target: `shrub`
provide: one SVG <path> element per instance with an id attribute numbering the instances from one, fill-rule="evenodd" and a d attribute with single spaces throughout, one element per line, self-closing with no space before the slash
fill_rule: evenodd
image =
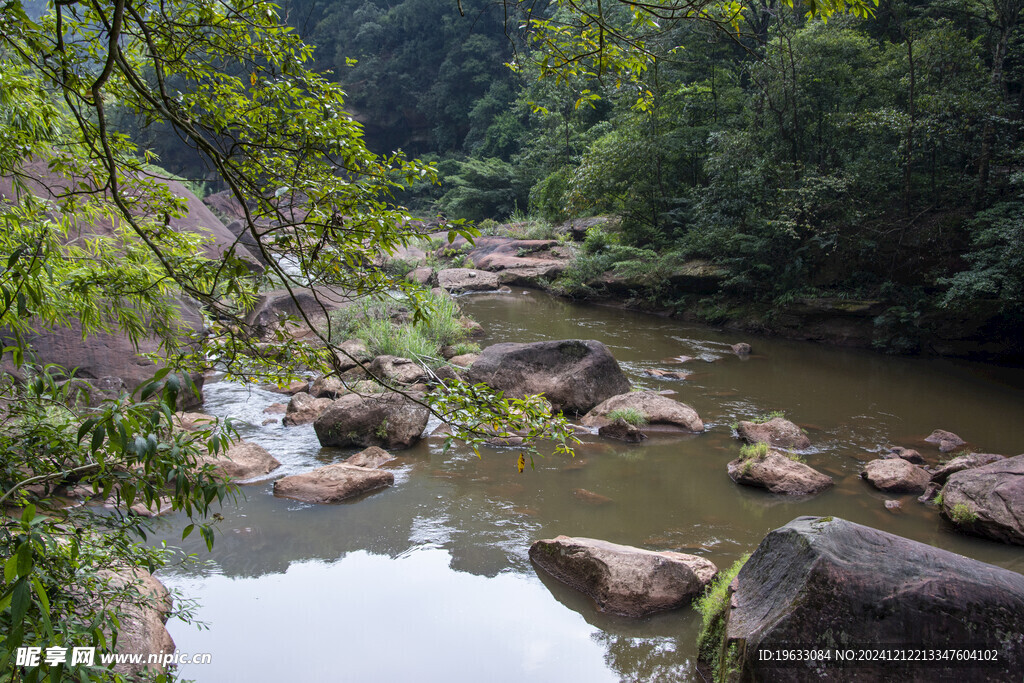
<path id="1" fill-rule="evenodd" d="M 638 427 L 648 424 L 648 417 L 641 411 L 635 408 L 621 408 L 609 412 L 607 418 L 613 421 L 620 419 L 628 423 Z"/>

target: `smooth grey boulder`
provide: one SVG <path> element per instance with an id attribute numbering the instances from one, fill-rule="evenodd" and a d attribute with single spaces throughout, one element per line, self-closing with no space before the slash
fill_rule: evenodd
<path id="1" fill-rule="evenodd" d="M 878 490 L 890 493 L 909 493 L 920 494 L 924 492 L 931 478 L 926 470 L 898 457 L 889 459 L 878 459 L 867 462 L 860 476 L 867 480 Z"/>
<path id="2" fill-rule="evenodd" d="M 420 439 L 429 417 L 429 410 L 424 406 L 397 392 L 372 396 L 346 395 L 334 401 L 330 407 L 315 420 L 314 429 L 322 446 L 379 446 L 385 448 L 408 448 Z"/>
<path id="3" fill-rule="evenodd" d="M 640 617 L 656 612 L 681 607 L 688 604 L 700 594 L 717 573 L 717 567 L 706 558 L 669 551 L 656 552 L 594 539 L 559 536 L 553 539 L 538 540 L 531 545 L 529 556 L 534 563 L 556 579 L 591 597 L 600 610 L 631 617 Z"/>
<path id="4" fill-rule="evenodd" d="M 766 456 L 758 457 L 738 458 L 728 463 L 727 467 L 730 478 L 735 482 L 742 485 L 764 488 L 772 493 L 785 495 L 806 496 L 817 494 L 830 488 L 835 484 L 832 478 L 812 468 L 804 463 L 795 461 L 784 454 L 770 450 Z"/>
<path id="5" fill-rule="evenodd" d="M 1018 680 L 1024 668 L 1024 575 L 865 526 L 834 518 L 800 517 L 767 535 L 731 584 L 729 605 L 725 611 L 724 637 L 718 652 L 720 671 L 730 671 L 729 681 L 773 681 L 854 680 L 861 681 Z M 954 661 L 949 667 L 892 661 L 858 662 L 856 667 L 818 666 L 803 662 L 796 666 L 779 666 L 760 657 L 760 648 L 860 648 L 872 646 L 942 648 L 982 647 L 998 650 L 998 665 L 992 668 L 967 667 Z"/>
<path id="6" fill-rule="evenodd" d="M 389 355 L 383 355 L 376 357 L 368 367 L 370 374 L 379 379 L 400 384 L 414 384 L 428 378 L 427 373 L 421 365 L 410 359 Z"/>
<path id="7" fill-rule="evenodd" d="M 483 350 L 466 373 L 470 383 L 484 383 L 513 397 L 520 398 L 526 395 L 543 393 L 554 409 L 568 413 L 585 414 L 606 399 L 629 391 L 630 383 L 604 343 L 592 340 L 560 340 L 534 343 L 503 343 L 490 346 Z"/>
<path id="8" fill-rule="evenodd" d="M 340 463 L 322 467 L 307 473 L 288 476 L 276 481 L 273 488 L 274 495 L 312 503 L 334 503 L 372 491 L 391 486 L 394 482 L 394 474 L 388 471 Z"/>
<path id="9" fill-rule="evenodd" d="M 750 443 L 764 442 L 775 448 L 792 449 L 805 449 L 810 447 L 811 443 L 809 439 L 798 426 L 782 417 L 777 417 L 764 422 L 741 421 L 737 427 L 737 433 L 740 438 Z"/>
<path id="10" fill-rule="evenodd" d="M 950 475 L 942 491 L 941 513 L 964 531 L 1008 544 L 1024 545 L 1024 454 L 996 461 L 984 466 L 963 470 Z"/>

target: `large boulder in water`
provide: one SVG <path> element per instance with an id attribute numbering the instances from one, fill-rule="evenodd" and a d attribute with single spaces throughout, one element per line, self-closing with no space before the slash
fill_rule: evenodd
<path id="1" fill-rule="evenodd" d="M 502 343 L 486 347 L 467 372 L 467 379 L 472 383 L 484 383 L 513 397 L 520 398 L 526 395 L 543 393 L 554 409 L 569 413 L 585 414 L 606 399 L 629 391 L 630 383 L 605 345 L 595 340 L 560 340 L 534 343 Z"/>
<path id="2" fill-rule="evenodd" d="M 764 422 L 743 421 L 737 425 L 737 433 L 740 438 L 750 443 L 762 442 L 767 443 L 773 448 L 794 449 L 805 449 L 811 446 L 810 440 L 798 426 L 782 417 L 776 417 Z"/>
<path id="3" fill-rule="evenodd" d="M 275 482 L 273 490 L 275 496 L 284 497 L 312 503 L 334 503 L 372 491 L 391 486 L 394 482 L 394 475 L 388 471 L 340 463 L 322 467 L 307 473 L 288 476 Z"/>
<path id="4" fill-rule="evenodd" d="M 669 426 L 690 432 L 704 432 L 704 425 L 698 413 L 690 406 L 653 391 L 628 392 L 612 397 L 602 402 L 587 413 L 581 421 L 584 426 L 601 427 L 613 421 L 607 416 L 615 411 L 632 410 L 643 414 L 648 424 Z"/>
<path id="5" fill-rule="evenodd" d="M 941 512 L 965 531 L 1006 543 L 1024 545 L 1024 454 L 979 467 L 963 470 L 950 475 L 942 491 Z"/>
<path id="6" fill-rule="evenodd" d="M 702 557 L 669 551 L 656 552 L 594 539 L 559 536 L 554 539 L 540 540 L 533 543 L 529 552 L 530 559 L 550 575 L 593 598 L 600 610 L 631 617 L 640 617 L 654 612 L 677 608 L 688 604 L 700 594 L 717 573 L 716 565 Z"/>
<path id="7" fill-rule="evenodd" d="M 728 680 L 759 681 L 857 680 L 861 681 L 1018 680 L 1024 667 L 1024 575 L 838 518 L 801 517 L 768 534 L 732 582 L 719 658 L 719 671 L 729 671 Z M 761 656 L 774 648 L 808 650 L 861 649 L 871 647 L 902 649 L 916 647 L 928 650 L 979 648 L 998 651 L 998 661 L 992 668 L 952 661 L 947 667 L 934 662 L 861 661 L 845 669 L 835 658 L 817 665 L 802 661 L 786 667 Z"/>
<path id="8" fill-rule="evenodd" d="M 429 417 L 429 409 L 401 394 L 389 393 L 380 395 L 368 396 L 350 394 L 337 399 L 314 423 L 314 428 L 322 446 L 354 447 L 378 446 L 384 448 L 408 448 L 420 439 Z"/>
<path id="9" fill-rule="evenodd" d="M 830 488 L 834 485 L 832 478 L 777 451 L 770 451 L 763 456 L 754 456 L 738 458 L 728 463 L 727 468 L 730 478 L 738 484 L 766 489 L 772 493 L 785 495 L 806 496 L 817 494 Z"/>

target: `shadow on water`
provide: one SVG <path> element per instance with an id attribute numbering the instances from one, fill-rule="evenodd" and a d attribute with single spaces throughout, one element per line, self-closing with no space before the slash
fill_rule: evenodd
<path id="1" fill-rule="evenodd" d="M 839 516 L 1024 573 L 1021 549 L 963 536 L 912 496 L 881 495 L 859 477 L 861 466 L 890 444 L 917 448 L 934 465 L 940 454 L 922 439 L 936 427 L 958 432 L 975 450 L 1013 455 L 1024 451 L 1024 393 L 1016 375 L 968 363 L 886 357 L 866 352 L 737 335 L 616 309 L 576 305 L 516 289 L 510 294 L 463 297 L 464 307 L 488 330 L 487 342 L 593 337 L 608 344 L 635 386 L 669 391 L 699 411 L 709 430 L 700 436 L 656 436 L 635 446 L 587 436 L 574 459 L 549 454 L 518 475 L 515 449 L 484 449 L 482 459 L 457 447 L 443 456 L 441 439 L 426 439 L 390 464 L 397 485 L 347 504 L 313 505 L 272 497 L 272 479 L 343 460 L 355 450 L 321 449 L 310 426 L 263 425 L 266 406 L 283 400 L 280 394 L 223 383 L 208 384 L 205 411 L 238 419 L 241 435 L 263 445 L 284 464 L 278 472 L 248 487 L 238 507 L 225 508 L 214 552 L 208 555 L 197 538 L 179 542 L 182 517 L 159 520 L 157 538 L 213 560 L 215 571 L 169 570 L 162 576 L 167 584 L 202 603 L 197 617 L 211 623 L 208 632 L 171 622 L 170 629 L 182 651 L 212 652 L 215 665 L 186 667 L 182 675 L 200 682 L 304 678 L 331 680 L 476 680 L 486 670 L 488 680 L 693 680 L 699 617 L 688 608 L 635 621 L 598 613 L 589 599 L 535 571 L 526 555 L 531 541 L 561 534 L 593 537 L 656 550 L 675 550 L 702 555 L 724 568 L 756 546 L 767 532 L 801 515 Z M 796 500 L 734 485 L 725 467 L 738 453 L 732 423 L 777 410 L 806 429 L 814 446 L 803 454 L 808 463 L 835 478 L 835 488 L 815 498 Z M 754 354 L 746 361 L 730 354 L 728 344 L 743 340 L 753 344 Z M 688 372 L 686 379 L 652 377 L 651 369 Z M 885 499 L 899 498 L 903 507 L 896 514 L 884 508 Z"/>

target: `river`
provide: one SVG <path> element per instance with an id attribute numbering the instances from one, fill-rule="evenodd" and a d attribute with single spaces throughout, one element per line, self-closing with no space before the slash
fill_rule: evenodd
<path id="1" fill-rule="evenodd" d="M 311 427 L 262 426 L 265 407 L 282 396 L 225 382 L 207 384 L 205 412 L 239 419 L 241 435 L 266 447 L 284 466 L 265 481 L 247 487 L 237 505 L 225 506 L 212 554 L 196 539 L 180 540 L 181 516 L 159 519 L 154 542 L 165 540 L 206 561 L 204 566 L 164 569 L 159 577 L 181 597 L 198 600 L 195 616 L 209 626 L 205 631 L 172 619 L 168 627 L 182 653 L 211 653 L 212 664 L 183 666 L 182 677 L 204 683 L 235 681 L 700 681 L 694 662 L 700 617 L 689 608 L 634 621 L 600 613 L 587 598 L 535 571 L 526 555 L 531 541 L 561 534 L 592 537 L 657 550 L 677 550 L 706 556 L 723 569 L 756 546 L 767 532 L 801 515 L 831 515 L 875 527 L 1024 573 L 1024 550 L 962 535 L 913 497 L 879 493 L 858 477 L 860 467 L 890 444 L 916 448 L 934 465 L 940 454 L 921 440 L 937 427 L 958 433 L 977 451 L 1016 455 L 1024 450 L 1024 374 L 1008 368 L 935 359 L 914 359 L 729 333 L 614 308 L 572 304 L 538 292 L 517 290 L 512 293 L 463 296 L 462 307 L 488 330 L 483 344 L 568 338 L 597 339 L 607 344 L 635 386 L 670 390 L 700 413 L 708 430 L 699 436 L 657 435 L 637 446 L 588 438 L 573 459 L 549 454 L 518 475 L 515 449 L 483 449 L 481 458 L 456 447 L 443 456 L 441 439 L 426 439 L 392 463 L 396 486 L 348 504 L 312 505 L 272 497 L 271 479 L 338 461 L 355 450 L 321 449 Z M 805 461 L 836 480 L 835 488 L 810 500 L 789 500 L 733 484 L 725 470 L 740 448 L 729 425 L 777 409 L 806 429 L 814 446 Z M 655 368 L 690 372 L 685 380 L 655 379 L 644 372 Z M 749 341 L 754 352 L 745 360 L 730 353 L 729 343 Z M 883 504 L 888 497 L 903 500 L 902 511 L 890 513 Z M 597 505 L 580 488 L 611 500 Z"/>

